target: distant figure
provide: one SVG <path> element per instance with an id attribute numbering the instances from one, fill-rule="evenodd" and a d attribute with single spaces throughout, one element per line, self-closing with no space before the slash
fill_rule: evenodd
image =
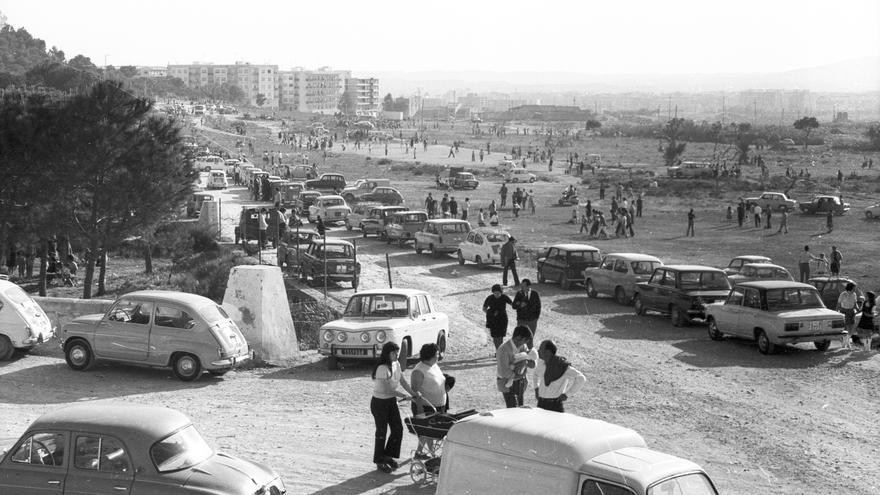
<path id="1" fill-rule="evenodd" d="M 687 227 L 686 236 L 695 236 L 694 232 L 695 214 L 692 207 L 687 214 Z"/>
<path id="2" fill-rule="evenodd" d="M 833 231 L 833 211 L 829 210 L 826 217 L 826 222 L 827 232 L 829 233 Z"/>

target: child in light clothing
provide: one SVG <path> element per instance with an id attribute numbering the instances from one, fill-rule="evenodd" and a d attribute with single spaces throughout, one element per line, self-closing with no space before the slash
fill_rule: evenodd
<path id="1" fill-rule="evenodd" d="M 509 389 L 513 385 L 515 377 L 521 377 L 524 373 L 529 361 L 537 362 L 538 358 L 537 349 L 534 348 L 527 352 L 522 352 L 514 354 L 514 363 L 510 365 L 510 369 L 514 371 L 515 375 L 508 379 L 504 387 Z"/>

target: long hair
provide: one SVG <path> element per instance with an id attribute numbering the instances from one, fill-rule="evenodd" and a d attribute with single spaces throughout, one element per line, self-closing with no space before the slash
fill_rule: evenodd
<path id="1" fill-rule="evenodd" d="M 388 365 L 390 371 L 392 368 L 392 362 L 390 358 L 390 354 L 395 351 L 399 352 L 399 347 L 396 343 L 392 342 L 388 342 L 383 345 L 380 355 L 378 359 L 374 365 L 371 373 L 372 379 L 376 379 L 376 372 L 379 366 Z"/>

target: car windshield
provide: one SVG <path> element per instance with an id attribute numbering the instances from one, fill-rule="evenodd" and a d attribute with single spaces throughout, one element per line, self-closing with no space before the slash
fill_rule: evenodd
<path id="1" fill-rule="evenodd" d="M 703 272 L 691 271 L 689 272 L 681 272 L 681 289 L 686 290 L 728 290 L 730 287 L 726 275 L 722 272 Z"/>
<path id="2" fill-rule="evenodd" d="M 509 234 L 505 233 L 487 233 L 486 238 L 487 242 L 503 243 L 508 241 Z"/>
<path id="3" fill-rule="evenodd" d="M 599 251 L 573 251 L 569 253 L 569 257 L 574 261 L 600 261 Z"/>
<path id="4" fill-rule="evenodd" d="M 336 259 L 345 259 L 353 257 L 352 247 L 344 244 L 326 244 L 320 243 L 315 245 L 314 254 L 319 258 L 324 256 L 324 251 L 326 247 L 326 257 L 329 259 L 333 258 Z"/>
<path id="5" fill-rule="evenodd" d="M 343 317 L 380 317 L 384 318 L 393 317 L 404 317 L 408 315 L 408 297 L 404 295 L 392 294 L 373 294 L 352 297 L 349 302 L 344 313 Z"/>
<path id="6" fill-rule="evenodd" d="M 463 222 L 459 223 L 443 224 L 441 228 L 443 233 L 466 233 L 470 231 L 468 224 Z"/>
<path id="7" fill-rule="evenodd" d="M 332 199 L 327 199 L 323 200 L 323 203 L 325 207 L 337 206 L 345 205 L 345 201 L 341 198 L 334 198 Z"/>
<path id="8" fill-rule="evenodd" d="M 631 267 L 634 274 L 639 275 L 648 275 L 652 274 L 655 268 L 661 265 L 661 263 L 652 261 L 631 261 Z"/>
<path id="9" fill-rule="evenodd" d="M 426 221 L 426 215 L 418 214 L 408 214 L 401 217 L 400 216 L 402 223 L 422 223 Z"/>
<path id="10" fill-rule="evenodd" d="M 802 309 L 823 308 L 824 306 L 817 290 L 804 288 L 784 288 L 780 289 L 772 289 L 766 291 L 767 311 L 774 311 L 796 309 Z"/>
<path id="11" fill-rule="evenodd" d="M 702 473 L 692 473 L 662 481 L 648 488 L 647 495 L 718 495 L 716 491 L 707 477 Z"/>
<path id="12" fill-rule="evenodd" d="M 213 455 L 213 451 L 192 424 L 161 440 L 155 443 L 150 449 L 150 455 L 158 472 L 169 472 L 188 468 L 196 465 L 204 461 Z"/>

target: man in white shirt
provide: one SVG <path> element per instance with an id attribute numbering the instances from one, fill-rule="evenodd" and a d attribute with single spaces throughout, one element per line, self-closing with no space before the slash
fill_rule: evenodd
<path id="1" fill-rule="evenodd" d="M 844 337 L 843 344 L 843 348 L 851 348 L 851 338 L 854 332 L 855 324 L 855 315 L 858 310 L 858 305 L 859 301 L 857 296 L 854 291 L 855 286 L 852 282 L 846 283 L 845 290 L 839 294 L 836 310 L 844 315 L 845 319 L 844 324 L 844 328 L 848 335 Z"/>
<path id="2" fill-rule="evenodd" d="M 538 402 L 537 407 L 551 411 L 564 412 L 563 403 L 567 400 L 568 396 L 577 393 L 584 385 L 586 381 L 585 376 L 571 366 L 566 359 L 556 355 L 558 347 L 550 340 L 543 340 L 538 349 L 539 360 L 534 372 L 535 394 Z"/>

